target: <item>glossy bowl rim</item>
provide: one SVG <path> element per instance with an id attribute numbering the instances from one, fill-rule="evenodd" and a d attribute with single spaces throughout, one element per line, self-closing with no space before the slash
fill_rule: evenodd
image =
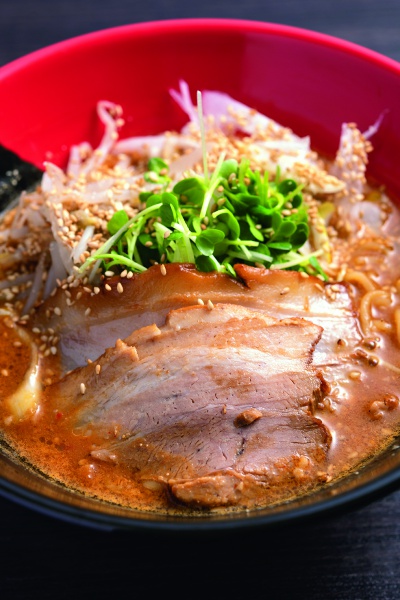
<path id="1" fill-rule="evenodd" d="M 290 508 L 289 502 L 287 511 L 261 515 L 255 510 L 248 513 L 235 513 L 219 518 L 214 515 L 209 519 L 178 517 L 166 518 L 162 515 L 141 513 L 142 519 L 132 513 L 132 517 L 120 516 L 67 504 L 23 487 L 0 476 L 0 496 L 42 514 L 76 524 L 103 530 L 146 530 L 191 532 L 257 528 L 261 526 L 291 523 L 314 516 L 333 513 L 341 509 L 348 509 L 368 503 L 399 488 L 400 478 L 400 467 L 394 467 L 384 474 L 356 488 L 302 507 Z M 295 39 L 319 46 L 324 46 L 347 55 L 352 55 L 375 65 L 400 77 L 400 63 L 375 51 L 352 42 L 327 34 L 303 28 L 283 24 L 252 20 L 224 18 L 180 18 L 134 23 L 107 28 L 79 35 L 41 48 L 0 67 L 0 87 L 2 80 L 28 68 L 33 64 L 79 48 L 102 42 L 106 43 L 119 36 L 129 36 L 145 37 L 159 33 L 171 33 L 186 30 L 199 31 L 220 30 L 235 32 L 266 34 L 283 38 Z"/>
<path id="2" fill-rule="evenodd" d="M 140 37 L 145 37 L 149 34 L 186 30 L 190 29 L 194 31 L 210 29 L 216 29 L 230 31 L 240 31 L 256 33 L 266 33 L 282 37 L 288 37 L 334 48 L 348 54 L 353 54 L 393 72 L 400 75 L 400 62 L 399 62 L 376 51 L 347 40 L 313 30 L 289 25 L 254 20 L 223 18 L 177 18 L 128 24 L 102 29 L 72 37 L 49 45 L 18 58 L 0 67 L 0 80 L 17 71 L 28 67 L 33 63 L 53 56 L 58 53 L 66 53 L 77 46 L 93 44 L 101 40 L 105 41 L 116 36 L 128 36 L 132 33 Z"/>

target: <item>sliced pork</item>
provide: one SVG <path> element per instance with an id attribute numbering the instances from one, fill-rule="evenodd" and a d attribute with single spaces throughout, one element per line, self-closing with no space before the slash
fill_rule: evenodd
<path id="1" fill-rule="evenodd" d="M 95 459 L 116 462 L 127 466 L 137 479 L 143 482 L 154 481 L 165 486 L 175 501 L 191 506 L 207 508 L 234 506 L 248 507 L 262 505 L 282 495 L 283 484 L 290 494 L 298 493 L 325 477 L 330 435 L 323 423 L 313 416 L 315 405 L 324 394 L 324 383 L 312 363 L 313 351 L 321 337 L 322 327 L 300 318 L 277 319 L 259 311 L 227 303 L 176 309 L 170 312 L 164 324 L 152 324 L 134 331 L 91 364 L 77 369 L 44 392 L 66 415 L 77 434 L 95 430 L 104 440 L 91 454 Z M 232 280 L 227 280 L 232 288 L 243 286 Z"/>
<path id="2" fill-rule="evenodd" d="M 361 339 L 347 287 L 342 284 L 323 284 L 319 279 L 312 277 L 303 277 L 299 272 L 262 270 L 244 265 L 236 265 L 237 279 L 218 273 L 200 273 L 193 265 L 177 264 L 167 264 L 165 276 L 158 265 L 129 279 L 115 277 L 102 284 L 97 294 L 89 288 L 71 286 L 68 290 L 58 289 L 56 295 L 45 302 L 34 317 L 34 325 L 45 335 L 49 329 L 59 337 L 64 371 L 86 364 L 87 359 L 94 360 L 109 347 L 135 329 L 151 324 L 162 325 L 169 310 L 197 304 L 199 299 L 206 303 L 228 303 L 257 309 L 277 318 L 292 317 L 310 318 L 313 322 L 323 327 L 324 332 L 316 350 L 314 359 L 316 364 L 323 365 L 335 362 L 340 354 L 348 354 Z"/>

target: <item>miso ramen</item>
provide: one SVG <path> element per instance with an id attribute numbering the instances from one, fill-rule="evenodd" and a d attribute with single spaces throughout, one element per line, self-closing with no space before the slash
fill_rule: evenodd
<path id="1" fill-rule="evenodd" d="M 182 81 L 179 90 L 170 92 L 189 120 L 183 129 L 150 136 L 123 138 L 123 108 L 106 101 L 96 107 L 105 132 L 98 148 L 85 141 L 71 149 L 66 169 L 47 161 L 40 181 L 3 214 L 0 232 L 0 400 L 2 438 L 40 472 L 77 491 L 134 509 L 190 515 L 265 507 L 309 493 L 355 470 L 392 442 L 399 430 L 400 320 L 399 209 L 382 188 L 367 183 L 368 158 L 380 120 L 363 132 L 353 123 L 343 123 L 335 159 L 329 160 L 313 151 L 312 141 L 220 92 L 202 91 L 194 104 L 187 85 Z"/>

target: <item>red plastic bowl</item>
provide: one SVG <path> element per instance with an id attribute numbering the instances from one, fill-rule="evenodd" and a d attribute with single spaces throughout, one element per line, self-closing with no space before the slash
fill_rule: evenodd
<path id="1" fill-rule="evenodd" d="M 331 156 L 337 148 L 342 122 L 354 121 L 364 131 L 384 113 L 384 119 L 373 141 L 375 150 L 371 158 L 369 175 L 387 186 L 389 191 L 400 198 L 400 179 L 398 172 L 400 153 L 400 64 L 364 48 L 322 34 L 281 25 L 235 20 L 198 19 L 166 21 L 125 26 L 82 36 L 44 49 L 16 61 L 0 69 L 0 143 L 39 166 L 49 158 L 63 167 L 71 144 L 87 140 L 95 144 L 101 136 L 95 109 L 98 100 L 105 99 L 122 104 L 126 121 L 122 135 L 156 133 L 181 126 L 186 118 L 168 95 L 169 87 L 177 88 L 180 79 L 186 80 L 194 93 L 199 89 L 213 89 L 223 91 L 292 128 L 300 135 L 310 134 L 313 148 Z M 139 514 L 106 506 L 57 487 L 15 462 L 0 457 L 0 492 L 37 509 L 79 522 L 105 527 L 131 527 L 147 526 L 198 529 L 275 523 L 329 510 L 373 497 L 397 485 L 400 480 L 400 458 L 393 452 L 387 452 L 354 477 L 293 503 L 244 515 L 180 520 Z"/>

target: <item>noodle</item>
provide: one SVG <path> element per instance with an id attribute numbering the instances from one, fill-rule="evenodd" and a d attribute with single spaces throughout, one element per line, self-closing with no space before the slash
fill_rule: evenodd
<path id="1" fill-rule="evenodd" d="M 400 307 L 397 307 L 394 312 L 394 320 L 396 335 L 398 344 L 400 347 Z"/>
<path id="2" fill-rule="evenodd" d="M 374 291 L 376 288 L 376 284 L 364 273 L 359 271 L 351 270 L 353 269 L 348 269 L 345 274 L 343 280 L 360 286 L 368 292 Z"/>
<path id="3" fill-rule="evenodd" d="M 369 335 L 373 329 L 373 317 L 372 313 L 374 306 L 381 307 L 388 307 L 391 303 L 391 294 L 383 290 L 374 290 L 369 292 L 368 292 L 361 298 L 360 305 L 360 321 L 362 330 L 365 335 Z"/>

